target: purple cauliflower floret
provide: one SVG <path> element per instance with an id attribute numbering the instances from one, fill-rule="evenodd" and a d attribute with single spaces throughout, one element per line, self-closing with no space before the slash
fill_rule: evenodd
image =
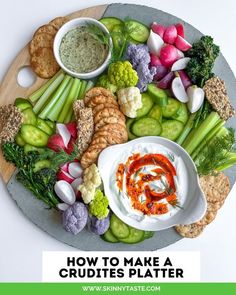
<path id="1" fill-rule="evenodd" d="M 156 68 L 154 67 L 149 67 L 150 61 L 150 55 L 148 50 L 148 46 L 144 44 L 134 45 L 136 44 L 130 44 L 127 48 L 126 54 L 126 58 L 130 61 L 133 67 L 136 71 L 138 75 L 139 78 L 137 86 L 139 88 L 140 92 L 143 92 L 147 90 L 147 84 L 151 83 L 156 73 Z"/>
<path id="2" fill-rule="evenodd" d="M 140 63 L 137 68 L 136 70 L 138 74 L 139 78 L 137 86 L 140 90 L 140 92 L 143 92 L 147 90 L 147 84 L 151 83 L 152 82 L 154 77 L 156 73 L 156 69 L 155 67 L 151 67 L 149 68 L 148 64 L 146 64 Z"/>
<path id="3" fill-rule="evenodd" d="M 93 216 L 89 216 L 88 221 L 88 226 L 89 230 L 95 234 L 100 235 L 104 234 L 108 229 L 110 225 L 110 213 L 106 218 L 102 219 L 98 219 L 97 217 Z"/>
<path id="4" fill-rule="evenodd" d="M 131 63 L 132 64 L 134 69 L 136 70 L 139 64 L 142 63 L 149 64 L 150 62 L 150 55 L 148 50 L 148 46 L 144 44 L 139 44 L 137 45 L 133 44 L 129 44 L 126 51 L 126 57 Z"/>
<path id="5" fill-rule="evenodd" d="M 75 235 L 82 231 L 85 226 L 86 226 L 88 218 L 88 212 L 87 208 L 83 203 L 79 202 L 76 202 L 66 210 L 64 211 L 62 216 L 63 220 L 63 226 L 66 231 L 70 232 Z"/>

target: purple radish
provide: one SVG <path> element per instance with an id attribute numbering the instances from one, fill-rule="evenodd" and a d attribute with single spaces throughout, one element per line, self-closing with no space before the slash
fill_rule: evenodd
<path id="1" fill-rule="evenodd" d="M 161 80 L 157 82 L 157 86 L 162 89 L 166 89 L 170 88 L 173 78 L 174 80 L 175 74 L 173 72 L 169 72 L 168 74 L 164 76 Z"/>
<path id="2" fill-rule="evenodd" d="M 173 25 L 169 26 L 168 26 L 165 31 L 164 34 L 163 38 L 164 42 L 170 44 L 174 44 L 177 37 L 177 30 L 175 26 Z"/>
<path id="3" fill-rule="evenodd" d="M 171 71 L 177 71 L 182 70 L 186 68 L 188 63 L 190 59 L 189 57 L 185 57 L 183 58 L 182 58 L 178 60 L 175 62 L 174 63 L 171 68 Z"/>
<path id="4" fill-rule="evenodd" d="M 156 69 L 156 73 L 154 77 L 154 80 L 157 81 L 161 80 L 168 72 L 167 68 L 161 65 L 159 66 L 157 66 Z"/>
<path id="5" fill-rule="evenodd" d="M 171 87 L 172 92 L 177 99 L 181 102 L 185 103 L 188 102 L 189 99 L 184 87 L 184 86 L 181 79 L 178 74 L 178 76 L 174 78 L 172 82 Z"/>
<path id="6" fill-rule="evenodd" d="M 185 88 L 185 89 L 192 85 L 192 83 L 189 77 L 184 70 L 180 70 L 179 72 L 178 70 L 178 73 L 180 77 Z"/>

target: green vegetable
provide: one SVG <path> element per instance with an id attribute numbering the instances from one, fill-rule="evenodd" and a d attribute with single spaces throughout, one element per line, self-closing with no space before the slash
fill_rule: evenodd
<path id="1" fill-rule="evenodd" d="M 175 115 L 179 110 L 181 106 L 181 104 L 177 99 L 171 98 L 169 96 L 168 100 L 167 105 L 163 106 L 162 109 L 162 113 L 164 117 L 169 118 Z"/>
<path id="2" fill-rule="evenodd" d="M 40 129 L 49 135 L 51 135 L 55 132 L 54 131 L 46 122 L 46 121 L 39 118 L 37 118 L 37 120 L 36 127 Z"/>
<path id="3" fill-rule="evenodd" d="M 120 241 L 112 234 L 112 233 L 110 229 L 108 229 L 102 236 L 102 238 L 106 241 L 112 243 L 116 243 Z"/>
<path id="4" fill-rule="evenodd" d="M 33 146 L 29 144 L 25 144 L 24 147 L 24 151 L 26 154 L 30 152 L 37 151 L 38 153 L 42 153 L 43 152 L 43 148 L 38 148 Z"/>
<path id="5" fill-rule="evenodd" d="M 50 168 L 51 163 L 50 160 L 40 160 L 36 162 L 35 162 L 33 170 L 34 174 L 35 173 L 42 169 L 46 168 Z"/>
<path id="6" fill-rule="evenodd" d="M 38 160 L 39 155 L 38 152 L 31 152 L 25 155 L 24 149 L 16 144 L 8 142 L 2 145 L 3 154 L 6 160 L 11 162 L 18 168 L 18 172 L 16 176 L 17 180 L 19 181 L 28 189 L 39 199 L 46 203 L 50 208 L 55 208 L 59 201 L 54 191 L 54 185 L 56 181 L 56 171 L 50 168 L 42 169 L 35 173 L 34 170 L 35 164 Z"/>
<path id="7" fill-rule="evenodd" d="M 137 110 L 137 117 L 141 117 L 147 115 L 151 109 L 153 105 L 153 101 L 151 97 L 146 93 L 142 93 L 141 96 L 142 94 L 142 106 L 141 108 Z"/>
<path id="8" fill-rule="evenodd" d="M 112 214 L 110 221 L 110 228 L 112 233 L 118 240 L 123 239 L 128 237 L 130 233 L 130 229 L 128 225 L 127 225 L 122 221 L 114 214 Z"/>
<path id="9" fill-rule="evenodd" d="M 158 120 L 161 124 L 162 120 L 162 108 L 158 105 L 155 104 L 152 108 L 148 114 L 148 117 Z"/>
<path id="10" fill-rule="evenodd" d="M 202 141 L 208 133 L 209 132 L 220 122 L 220 118 L 218 114 L 215 112 L 211 112 L 208 116 L 197 128 L 193 129 L 186 139 L 182 145 L 185 150 L 191 155 L 192 153 Z"/>
<path id="11" fill-rule="evenodd" d="M 36 147 L 45 147 L 47 144 L 49 136 L 44 132 L 40 129 L 32 125 L 30 125 L 24 124 L 26 125 L 22 125 L 20 135 L 21 133 L 21 136 L 25 142 Z"/>
<path id="12" fill-rule="evenodd" d="M 22 111 L 28 108 L 32 108 L 32 106 L 30 102 L 26 99 L 22 98 L 16 98 L 14 104 L 14 105 Z"/>
<path id="13" fill-rule="evenodd" d="M 103 17 L 103 18 L 99 20 L 102 24 L 104 24 L 109 31 L 110 32 L 112 31 L 115 25 L 119 25 L 123 24 L 123 21 L 118 18 L 114 17 Z"/>
<path id="14" fill-rule="evenodd" d="M 109 90 L 113 93 L 115 93 L 117 90 L 117 86 L 113 84 L 110 83 L 109 79 L 107 74 L 104 74 L 100 76 L 96 84 L 98 86 L 103 87 Z"/>
<path id="15" fill-rule="evenodd" d="M 83 80 L 81 86 L 80 91 L 78 97 L 78 99 L 83 99 L 86 91 L 87 81 Z"/>
<path id="16" fill-rule="evenodd" d="M 103 194 L 101 190 L 96 190 L 94 197 L 94 198 L 89 204 L 89 211 L 91 215 L 95 216 L 99 219 L 104 219 L 109 214 L 109 210 L 108 208 L 109 202 L 106 196 L 104 195 Z"/>
<path id="17" fill-rule="evenodd" d="M 161 106 L 163 106 L 167 105 L 168 101 L 168 97 L 166 93 L 163 89 L 158 88 L 155 84 L 149 84 L 147 90 L 149 94 L 153 99 L 153 101 L 157 104 Z"/>
<path id="18" fill-rule="evenodd" d="M 144 234 L 143 240 L 148 239 L 153 237 L 155 232 L 151 231 L 145 231 Z"/>
<path id="19" fill-rule="evenodd" d="M 28 108 L 26 109 L 21 112 L 23 117 L 23 124 L 27 124 L 36 125 L 37 119 L 32 109 L 30 108 Z"/>
<path id="20" fill-rule="evenodd" d="M 149 31 L 148 27 L 143 24 L 142 23 L 135 20 L 129 20 L 125 21 L 125 25 L 129 28 L 127 29 L 131 32 L 129 32 L 129 36 L 136 41 L 143 43 L 145 43 L 147 40 L 149 36 Z"/>
<path id="21" fill-rule="evenodd" d="M 180 145 L 182 145 L 185 140 L 191 131 L 194 125 L 195 120 L 197 113 L 194 113 L 190 115 L 186 125 L 185 126 L 178 138 L 176 142 Z"/>
<path id="22" fill-rule="evenodd" d="M 183 123 L 180 122 L 176 120 L 168 120 L 162 123 L 162 131 L 160 135 L 160 136 L 171 140 L 174 141 L 178 138 L 184 127 Z"/>
<path id="23" fill-rule="evenodd" d="M 222 161 L 219 166 L 216 167 L 216 171 L 219 172 L 231 167 L 231 166 L 236 165 L 236 153 L 230 152 L 229 154 L 228 152 L 227 158 Z"/>
<path id="24" fill-rule="evenodd" d="M 137 86 L 136 85 L 138 81 L 138 77 L 137 73 L 132 67 L 131 63 L 127 61 L 119 61 L 109 65 L 108 72 L 108 76 L 109 80 L 112 84 L 116 85 L 118 89 L 125 88 L 133 86 Z"/>
<path id="25" fill-rule="evenodd" d="M 22 147 L 25 146 L 26 143 L 20 134 L 21 133 L 18 133 L 15 138 L 15 142 L 20 146 Z"/>
<path id="26" fill-rule="evenodd" d="M 189 117 L 189 113 L 187 107 L 185 103 L 181 103 L 181 105 L 179 109 L 176 114 L 172 116 L 172 118 L 183 123 L 184 124 L 188 123 L 187 122 Z"/>
<path id="27" fill-rule="evenodd" d="M 132 126 L 132 133 L 135 133 L 133 134 L 140 137 L 143 136 L 155 136 L 159 135 L 162 131 L 162 127 L 160 123 L 156 120 L 152 118 L 143 117 L 145 118 L 141 118 L 135 121 Z"/>
<path id="28" fill-rule="evenodd" d="M 126 127 L 128 134 L 128 139 L 131 140 L 135 139 L 138 137 L 134 135 L 131 130 L 132 128 L 132 124 L 134 123 L 135 119 L 128 118 L 126 121 Z"/>
<path id="29" fill-rule="evenodd" d="M 213 76 L 212 70 L 214 65 L 215 60 L 218 56 L 220 52 L 219 46 L 215 45 L 213 42 L 213 38 L 209 36 L 204 36 L 198 41 L 192 44 L 192 48 L 186 52 L 186 56 L 191 58 L 185 70 L 191 79 L 193 83 L 200 87 L 203 87 L 206 81 Z"/>
<path id="30" fill-rule="evenodd" d="M 227 168 L 235 164 L 235 157 L 232 158 L 234 159 L 231 163 L 232 157 L 232 153 L 234 150 L 235 142 L 234 129 L 227 129 L 223 127 L 219 133 L 214 137 L 211 140 L 207 141 L 205 146 L 198 155 L 195 160 L 195 162 L 199 175 L 206 175 L 214 173 L 217 171 L 221 171 L 225 168 Z"/>
<path id="31" fill-rule="evenodd" d="M 141 230 L 131 227 L 129 227 L 129 236 L 125 238 L 121 238 L 118 240 L 124 243 L 131 244 L 133 244 L 143 241 L 144 237 L 144 234 L 145 232 Z"/>

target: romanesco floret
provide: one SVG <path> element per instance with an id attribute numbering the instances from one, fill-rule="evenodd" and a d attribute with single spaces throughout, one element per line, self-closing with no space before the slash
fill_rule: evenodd
<path id="1" fill-rule="evenodd" d="M 112 63 L 109 67 L 108 72 L 108 76 L 109 80 L 112 84 L 116 85 L 118 89 L 134 86 L 136 85 L 138 81 L 138 77 L 137 73 L 132 67 L 131 63 L 127 61 L 117 61 L 119 62 Z"/>
<path id="2" fill-rule="evenodd" d="M 105 74 L 101 76 L 100 76 L 96 84 L 98 86 L 103 87 L 109 90 L 113 93 L 115 93 L 117 90 L 117 86 L 111 83 L 110 82 L 108 77 L 109 76 Z"/>
<path id="3" fill-rule="evenodd" d="M 94 216 L 98 218 L 98 219 L 102 219 L 107 217 L 109 213 L 109 209 L 108 208 L 109 202 L 107 198 L 102 192 L 101 190 L 96 190 L 94 197 L 94 198 L 90 204 L 89 205 L 89 213 Z"/>

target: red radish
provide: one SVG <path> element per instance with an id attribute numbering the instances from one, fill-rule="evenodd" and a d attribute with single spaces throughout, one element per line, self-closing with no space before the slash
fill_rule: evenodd
<path id="1" fill-rule="evenodd" d="M 180 50 L 185 52 L 185 51 L 189 50 L 192 46 L 191 44 L 187 42 L 184 38 L 179 35 L 178 35 L 175 42 L 175 46 Z"/>
<path id="2" fill-rule="evenodd" d="M 157 34 L 162 38 L 163 38 L 165 30 L 165 26 L 158 24 L 155 22 L 153 22 L 151 26 L 152 31 Z"/>
<path id="3" fill-rule="evenodd" d="M 168 67 L 172 66 L 172 65 L 178 58 L 178 53 L 176 47 L 172 45 L 166 44 L 168 45 L 163 46 L 160 51 L 160 58 L 161 62 L 164 66 Z"/>
<path id="4" fill-rule="evenodd" d="M 63 180 L 60 180 L 59 182 L 58 180 L 54 186 L 54 188 L 55 192 L 60 199 L 64 202 L 69 205 L 73 205 L 76 199 L 76 197 L 73 189 L 71 185 L 67 182 Z"/>
<path id="5" fill-rule="evenodd" d="M 158 66 L 161 66 L 162 65 L 159 57 L 153 53 L 150 53 L 150 66 L 156 66 L 154 67 Z"/>
<path id="6" fill-rule="evenodd" d="M 47 144 L 48 147 L 56 152 L 60 151 L 61 149 L 65 150 L 65 147 L 64 142 L 61 136 L 62 135 L 56 134 L 55 134 L 51 136 L 50 137 Z"/>
<path id="7" fill-rule="evenodd" d="M 77 193 L 79 185 L 81 185 L 83 183 L 83 179 L 80 177 L 78 178 L 76 178 L 71 184 L 72 188 L 74 189 L 75 193 Z"/>
<path id="8" fill-rule="evenodd" d="M 177 34 L 183 38 L 184 38 L 184 28 L 183 24 L 179 23 L 178 22 L 175 26 L 177 31 Z"/>
<path id="9" fill-rule="evenodd" d="M 162 39 L 159 35 L 155 33 L 151 30 L 149 36 L 148 40 L 147 41 L 147 45 L 149 49 L 150 52 L 155 54 L 158 55 L 159 55 L 161 49 L 164 43 Z"/>
<path id="10" fill-rule="evenodd" d="M 63 180 L 69 183 L 70 184 L 76 179 L 73 177 L 68 173 L 62 170 L 59 170 L 57 173 L 57 179 L 59 180 Z"/>
<path id="11" fill-rule="evenodd" d="M 177 30 L 175 26 L 173 25 L 169 26 L 168 26 L 165 31 L 164 34 L 163 38 L 164 42 L 170 44 L 174 44 L 177 37 Z"/>
<path id="12" fill-rule="evenodd" d="M 76 139 L 77 137 L 77 126 L 76 122 L 69 122 L 71 123 L 67 123 L 66 126 L 68 130 L 72 137 Z"/>
<path id="13" fill-rule="evenodd" d="M 77 178 L 81 176 L 83 172 L 83 170 L 81 166 L 78 162 L 73 162 L 69 164 L 68 169 L 69 173 L 72 177 Z"/>
<path id="14" fill-rule="evenodd" d="M 172 65 L 171 70 L 172 71 L 177 71 L 182 70 L 186 68 L 188 63 L 190 59 L 189 57 L 186 57 L 182 58 L 178 60 Z"/>
<path id="15" fill-rule="evenodd" d="M 164 77 L 168 72 L 167 68 L 161 65 L 159 66 L 157 66 L 156 69 L 156 73 L 154 77 L 154 80 L 157 81 L 158 81 Z"/>
<path id="16" fill-rule="evenodd" d="M 73 152 L 74 148 L 75 141 L 72 137 L 69 142 L 68 147 L 65 149 L 66 153 L 71 154 Z"/>
<path id="17" fill-rule="evenodd" d="M 60 169 L 65 172 L 68 173 L 68 169 L 69 163 L 68 162 L 60 166 Z"/>
<path id="18" fill-rule="evenodd" d="M 65 146 L 67 149 L 68 145 L 69 141 L 70 141 L 71 135 L 69 131 L 66 126 L 66 125 L 59 123 L 56 126 L 57 134 L 58 132 L 61 136 L 63 140 Z"/>
<path id="19" fill-rule="evenodd" d="M 69 205 L 65 203 L 59 203 L 58 205 L 57 203 L 57 208 L 62 211 L 64 211 L 68 209 L 69 207 Z"/>
<path id="20" fill-rule="evenodd" d="M 192 83 L 189 77 L 185 72 L 186 71 L 180 70 L 182 71 L 178 71 L 178 73 L 180 77 L 185 88 L 185 89 L 192 85 Z"/>
<path id="21" fill-rule="evenodd" d="M 189 99 L 182 82 L 180 77 L 178 76 L 174 78 L 172 82 L 171 87 L 172 92 L 174 95 L 179 101 L 184 103 L 188 102 Z"/>
<path id="22" fill-rule="evenodd" d="M 169 72 L 166 76 L 164 76 L 161 80 L 157 82 L 157 86 L 162 89 L 168 89 L 171 85 L 172 80 L 174 79 L 175 75 L 173 72 Z"/>
<path id="23" fill-rule="evenodd" d="M 181 50 L 177 49 L 178 57 L 178 59 L 184 58 L 185 57 L 183 52 Z"/>

